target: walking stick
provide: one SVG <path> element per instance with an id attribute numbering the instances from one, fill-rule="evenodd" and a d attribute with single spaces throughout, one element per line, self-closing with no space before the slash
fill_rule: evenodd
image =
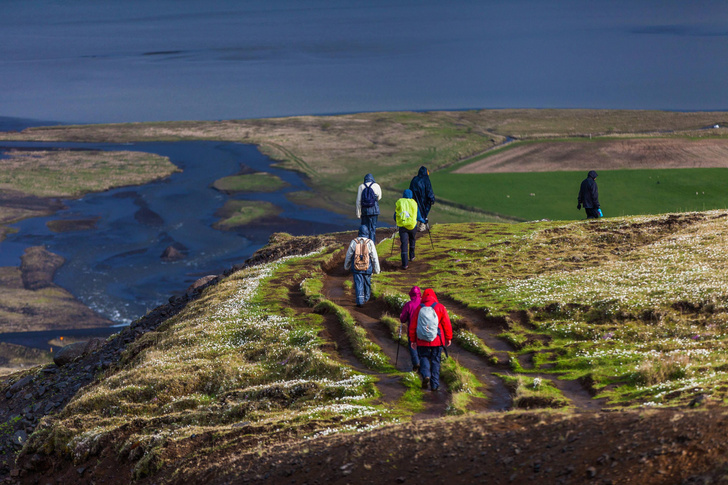
<path id="1" fill-rule="evenodd" d="M 430 222 L 426 223 L 426 228 L 427 226 L 429 236 L 431 243 L 432 248 L 434 251 L 434 244 L 432 240 L 431 229 L 429 223 Z"/>
<path id="2" fill-rule="evenodd" d="M 401 344 L 401 339 L 402 325 L 400 322 L 399 328 L 399 332 L 397 342 L 397 347 L 395 363 L 395 368 L 397 367 L 398 357 L 399 352 Z"/>
<path id="3" fill-rule="evenodd" d="M 396 228 L 395 231 L 392 236 L 392 246 L 390 254 L 390 259 L 393 255 L 393 251 L 395 243 L 396 236 L 398 232 L 398 231 Z"/>

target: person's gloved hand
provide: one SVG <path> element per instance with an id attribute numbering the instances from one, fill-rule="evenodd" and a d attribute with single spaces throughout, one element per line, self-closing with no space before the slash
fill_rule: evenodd
<path id="1" fill-rule="evenodd" d="M 577 210 L 580 210 L 581 208 L 581 203 L 578 203 L 577 206 Z"/>

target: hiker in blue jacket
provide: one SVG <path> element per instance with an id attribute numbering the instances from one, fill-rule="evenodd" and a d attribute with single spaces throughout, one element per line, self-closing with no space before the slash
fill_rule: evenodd
<path id="1" fill-rule="evenodd" d="M 358 237 L 352 240 L 348 248 L 345 259 L 344 266 L 344 270 L 351 270 L 353 275 L 354 289 L 356 300 L 356 305 L 360 307 L 371 298 L 371 273 L 380 274 L 380 267 L 375 244 L 369 237 L 368 228 L 364 225 L 359 227 Z"/>
<path id="2" fill-rule="evenodd" d="M 424 231 L 424 227 L 428 222 L 428 216 L 431 208 L 435 201 L 435 197 L 429 177 L 429 172 L 426 167 L 421 166 L 417 174 L 411 181 L 409 188 L 413 192 L 413 197 L 417 203 L 418 209 L 418 220 L 420 223 L 420 231 Z"/>
<path id="3" fill-rule="evenodd" d="M 600 217 L 600 206 L 598 196 L 598 188 L 595 180 L 597 177 L 597 172 L 593 170 L 588 172 L 587 178 L 581 183 L 580 190 L 578 196 L 578 202 L 577 209 L 580 210 L 582 205 L 584 206 L 586 213 L 588 219 Z"/>
<path id="4" fill-rule="evenodd" d="M 356 201 L 356 215 L 361 221 L 361 225 L 367 226 L 369 238 L 376 243 L 376 229 L 378 216 L 380 212 L 378 202 L 382 196 L 382 191 L 379 185 L 376 183 L 372 174 L 367 174 L 364 179 L 364 183 L 359 186 Z"/>

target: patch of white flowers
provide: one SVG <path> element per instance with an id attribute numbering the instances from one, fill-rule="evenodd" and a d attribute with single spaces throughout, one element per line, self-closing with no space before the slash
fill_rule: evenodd
<path id="1" fill-rule="evenodd" d="M 710 221 L 714 229 L 702 231 L 699 224 L 689 227 L 690 231 L 659 240 L 632 253 L 630 257 L 575 271 L 571 273 L 544 274 L 529 279 L 509 281 L 499 297 L 506 298 L 515 298 L 530 306 L 540 306 L 555 302 L 568 302 L 589 303 L 605 301 L 616 301 L 616 309 L 625 310 L 663 305 L 678 301 L 702 302 L 708 300 L 726 301 L 728 297 L 728 240 L 715 237 L 715 221 Z"/>
<path id="2" fill-rule="evenodd" d="M 313 439 L 334 434 L 345 432 L 366 432 L 371 431 L 396 421 L 396 420 L 389 422 L 378 422 L 366 424 L 355 423 L 353 424 L 337 428 L 326 428 L 318 432 L 311 436 L 307 437 L 307 439 Z"/>

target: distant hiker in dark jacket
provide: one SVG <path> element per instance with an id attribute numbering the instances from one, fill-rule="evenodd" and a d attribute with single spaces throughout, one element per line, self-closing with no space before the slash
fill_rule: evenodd
<path id="1" fill-rule="evenodd" d="M 371 298 L 371 275 L 380 273 L 380 267 L 376 247 L 371 239 L 368 238 L 369 233 L 367 227 L 363 225 L 359 227 L 358 237 L 352 240 L 346 254 L 344 266 L 345 270 L 350 270 L 353 274 L 354 287 L 356 298 L 356 305 L 361 306 Z"/>
<path id="2" fill-rule="evenodd" d="M 417 174 L 411 181 L 409 188 L 413 192 L 413 197 L 417 203 L 419 211 L 418 219 L 423 225 L 427 223 L 430 210 L 435 201 L 435 197 L 429 177 L 429 172 L 426 167 L 421 166 Z M 424 230 L 422 226 L 420 230 Z"/>
<path id="3" fill-rule="evenodd" d="M 356 201 L 356 216 L 361 219 L 361 224 L 367 226 L 369 233 L 369 238 L 376 243 L 376 238 L 375 234 L 377 225 L 378 216 L 380 212 L 378 202 L 382 196 L 382 192 L 380 186 L 376 183 L 372 174 L 367 174 L 364 179 L 364 183 L 359 186 Z"/>
<path id="4" fill-rule="evenodd" d="M 400 322 L 407 325 L 407 331 L 410 355 L 413 368 L 412 371 L 415 372 L 419 371 L 420 364 L 417 350 L 411 346 L 412 342 L 409 338 L 409 328 L 412 315 L 420 305 L 421 301 L 421 289 L 417 286 L 413 286 L 409 293 L 411 300 L 404 305 L 400 317 Z"/>
<path id="5" fill-rule="evenodd" d="M 395 205 L 394 219 L 398 227 L 401 245 L 401 255 L 402 269 L 407 269 L 409 261 L 414 260 L 415 256 L 415 243 L 418 207 L 411 190 L 404 190 L 402 198 L 398 199 Z"/>
<path id="6" fill-rule="evenodd" d="M 420 361 L 420 373 L 422 377 L 422 389 L 430 387 L 432 391 L 437 391 L 439 387 L 439 379 L 442 348 L 451 345 L 453 336 L 451 323 L 446 308 L 438 302 L 435 292 L 431 289 L 426 289 L 423 295 L 421 303 L 412 315 L 410 322 L 409 333 L 412 348 L 417 350 Z"/>
<path id="7" fill-rule="evenodd" d="M 598 196 L 598 188 L 595 180 L 597 177 L 597 173 L 593 170 L 588 173 L 587 177 L 581 184 L 578 199 L 577 209 L 580 210 L 582 205 L 584 206 L 586 213 L 588 219 L 600 217 L 600 206 Z"/>

